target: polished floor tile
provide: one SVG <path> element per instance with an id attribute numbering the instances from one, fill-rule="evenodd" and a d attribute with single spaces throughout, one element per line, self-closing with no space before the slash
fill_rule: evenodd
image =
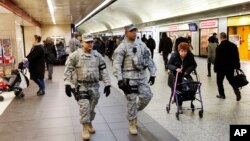
<path id="1" fill-rule="evenodd" d="M 182 141 L 207 141 L 211 140 L 216 141 L 229 141 L 229 126 L 232 124 L 250 124 L 250 95 L 248 95 L 250 88 L 248 85 L 241 90 L 242 94 L 242 100 L 238 102 L 235 100 L 235 96 L 232 89 L 226 79 L 224 83 L 226 95 L 226 100 L 217 99 L 216 75 L 213 73 L 209 79 L 206 75 L 206 59 L 200 58 L 196 58 L 198 66 L 197 71 L 199 75 L 199 79 L 202 84 L 201 88 L 201 92 L 204 108 L 204 113 L 203 118 L 199 118 L 198 110 L 192 111 L 188 110 L 180 115 L 180 120 L 176 120 L 175 113 L 177 109 L 175 104 L 171 104 L 170 114 L 166 112 L 166 107 L 169 101 L 170 95 L 170 89 L 167 85 L 168 74 L 164 69 L 162 56 L 155 54 L 154 60 L 158 69 L 156 76 L 156 82 L 151 88 L 154 95 L 151 101 L 145 109 L 138 113 L 138 136 L 131 136 L 128 131 L 127 111 L 126 106 L 127 102 L 125 97 L 121 90 L 117 87 L 117 82 L 112 73 L 112 66 L 110 60 L 107 59 L 108 68 L 112 82 L 111 95 L 107 98 L 103 93 L 103 84 L 101 83 L 100 91 L 101 97 L 95 110 L 96 116 L 93 125 L 97 132 L 91 136 L 91 140 L 96 141 L 171 141 L 179 140 Z M 11 103 L 0 117 L 0 141 L 77 141 L 82 141 L 82 126 L 80 123 L 79 108 L 73 97 L 67 97 L 64 91 L 63 74 L 64 66 L 55 66 L 54 71 L 53 80 L 46 80 L 46 94 L 43 96 L 36 96 L 37 87 L 32 80 L 28 89 L 24 89 L 25 97 L 22 99 L 13 99 Z M 250 62 L 242 62 L 242 68 L 250 81 Z M 190 101 L 182 103 L 184 107 L 190 107 Z M 197 101 L 193 101 L 196 107 L 200 107 L 201 103 Z"/>

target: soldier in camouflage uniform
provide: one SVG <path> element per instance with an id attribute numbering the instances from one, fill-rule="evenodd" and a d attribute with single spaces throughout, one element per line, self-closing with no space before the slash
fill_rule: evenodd
<path id="1" fill-rule="evenodd" d="M 101 54 L 94 50 L 92 50 L 93 46 L 93 39 L 92 35 L 83 35 L 82 40 L 83 38 L 82 44 L 84 48 L 80 48 L 71 54 L 67 60 L 65 65 L 66 65 L 64 73 L 65 89 L 67 96 L 71 97 L 71 93 L 74 89 L 71 86 L 73 85 L 71 79 L 73 73 L 76 73 L 77 84 L 76 85 L 76 91 L 74 95 L 80 107 L 80 114 L 81 118 L 80 121 L 83 126 L 83 131 L 82 135 L 84 139 L 88 140 L 90 137 L 90 133 L 95 133 L 95 129 L 93 127 L 91 123 L 95 116 L 95 112 L 94 110 L 100 96 L 99 91 L 99 80 L 103 80 L 105 85 L 104 92 L 106 94 L 106 98 L 110 93 L 110 87 L 111 83 L 104 59 Z"/>
<path id="2" fill-rule="evenodd" d="M 113 56 L 114 62 L 113 61 L 114 69 L 114 74 L 118 80 L 118 84 L 119 88 L 123 90 L 126 96 L 128 102 L 127 105 L 128 110 L 129 130 L 130 134 L 136 135 L 137 133 L 136 125 L 137 119 L 137 111 L 143 110 L 147 105 L 150 101 L 153 95 L 151 91 L 148 82 L 153 86 L 155 79 L 156 67 L 151 57 L 150 51 L 145 44 L 140 40 L 136 40 L 137 28 L 132 24 L 125 27 L 125 33 L 126 37 L 124 39 L 115 51 Z M 150 73 L 150 77 L 149 82 L 147 79 L 147 68 Z M 136 102 L 137 96 L 139 99 L 138 103 Z"/>
<path id="3" fill-rule="evenodd" d="M 70 55 L 72 53 L 79 48 L 82 48 L 82 46 L 80 42 L 81 35 L 77 32 L 74 32 L 73 34 L 73 38 L 69 41 L 69 45 L 70 53 L 69 51 Z"/>

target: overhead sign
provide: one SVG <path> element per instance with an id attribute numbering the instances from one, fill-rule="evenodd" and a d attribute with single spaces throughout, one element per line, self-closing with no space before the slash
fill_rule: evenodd
<path id="1" fill-rule="evenodd" d="M 230 26 L 240 26 L 249 25 L 250 23 L 250 15 L 248 15 L 244 16 L 232 17 L 228 18 L 228 20 L 227 25 Z"/>
<path id="2" fill-rule="evenodd" d="M 159 28 L 160 31 L 180 31 L 183 30 L 181 31 L 185 30 L 189 30 L 188 24 L 177 24 L 179 25 L 174 25 L 164 26 Z"/>
<path id="3" fill-rule="evenodd" d="M 166 29 L 168 31 L 177 31 L 179 29 L 178 26 L 179 25 L 169 25 L 171 26 L 167 26 Z"/>
<path id="4" fill-rule="evenodd" d="M 210 20 L 208 21 L 201 21 L 199 25 L 199 28 L 211 28 L 218 27 L 218 20 Z"/>

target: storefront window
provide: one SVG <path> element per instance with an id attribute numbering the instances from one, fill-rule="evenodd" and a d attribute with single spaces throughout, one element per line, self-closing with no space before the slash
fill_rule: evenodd
<path id="1" fill-rule="evenodd" d="M 207 57 L 207 51 L 208 43 L 208 39 L 211 35 L 212 36 L 213 33 L 217 33 L 218 29 L 219 28 L 209 28 L 205 29 L 201 29 L 200 32 L 200 56 Z"/>

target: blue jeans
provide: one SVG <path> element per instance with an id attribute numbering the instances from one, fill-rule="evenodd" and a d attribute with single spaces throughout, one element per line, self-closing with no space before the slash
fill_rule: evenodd
<path id="1" fill-rule="evenodd" d="M 44 79 L 38 79 L 33 81 L 38 85 L 40 90 L 45 91 L 45 86 Z"/>

